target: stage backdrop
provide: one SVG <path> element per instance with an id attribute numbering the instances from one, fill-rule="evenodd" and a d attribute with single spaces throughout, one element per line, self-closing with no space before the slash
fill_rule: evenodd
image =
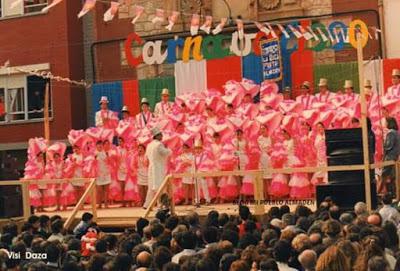
<path id="1" fill-rule="evenodd" d="M 100 108 L 99 102 L 102 96 L 107 96 L 109 101 L 109 109 L 117 112 L 121 111 L 123 104 L 122 84 L 121 80 L 116 82 L 112 82 L 97 84 L 92 85 L 92 104 L 93 122 L 94 120 L 95 112 L 101 109 Z"/>
<path id="2" fill-rule="evenodd" d="M 155 104 L 161 100 L 161 93 L 163 88 L 168 88 L 170 95 L 170 101 L 174 101 L 175 97 L 175 77 L 161 77 L 159 78 L 140 80 L 139 83 L 139 87 L 140 99 L 138 102 L 144 97 L 146 97 L 150 103 L 150 107 L 154 110 Z"/>
<path id="3" fill-rule="evenodd" d="M 319 65 L 314 67 L 314 86 L 316 86 L 316 91 L 320 78 L 327 78 L 330 90 L 335 92 L 339 90 L 343 90 L 345 80 L 352 80 L 353 82 L 355 92 L 359 92 L 358 66 L 356 62 L 351 62 L 347 63 L 342 63 L 323 65 Z"/>

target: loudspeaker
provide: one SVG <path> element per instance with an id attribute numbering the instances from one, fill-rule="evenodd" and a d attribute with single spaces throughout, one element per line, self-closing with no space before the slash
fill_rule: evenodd
<path id="1" fill-rule="evenodd" d="M 12 194 L 1 194 L 0 199 L 0 218 L 4 218 L 19 217 L 23 216 L 23 212 L 22 195 L 21 193 L 16 193 Z"/>
<path id="2" fill-rule="evenodd" d="M 365 189 L 364 182 L 360 183 L 350 183 L 346 184 L 344 183 L 333 184 L 317 185 L 316 189 L 317 207 L 327 196 L 331 197 L 334 202 L 343 210 L 351 210 L 357 202 L 366 202 L 365 195 Z M 375 182 L 371 182 L 371 190 L 372 208 L 376 209 L 377 205 L 377 201 L 376 186 Z"/>
<path id="3" fill-rule="evenodd" d="M 364 163 L 363 158 L 362 128 L 354 128 L 352 129 L 347 129 L 327 130 L 325 134 L 326 136 L 327 161 L 329 166 L 354 165 L 360 165 Z M 364 173 L 363 169 L 358 171 L 336 171 L 328 172 L 328 179 L 329 183 L 364 183 Z M 369 132 L 368 140 L 369 146 L 369 159 L 372 164 L 374 160 L 375 142 L 373 133 Z M 374 173 L 371 169 L 370 174 L 371 180 L 374 180 Z"/>

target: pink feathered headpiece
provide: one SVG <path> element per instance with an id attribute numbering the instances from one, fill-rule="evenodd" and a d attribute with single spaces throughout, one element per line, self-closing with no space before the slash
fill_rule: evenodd
<path id="1" fill-rule="evenodd" d="M 278 94 L 279 90 L 279 89 L 278 85 L 274 82 L 265 81 L 261 84 L 260 91 L 260 98 L 261 100 L 264 96 L 274 94 Z"/>
<path id="2" fill-rule="evenodd" d="M 231 104 L 235 107 L 239 106 L 242 100 L 245 95 L 245 90 L 243 86 L 239 83 L 235 81 L 229 81 L 225 84 L 224 88 L 225 90 L 225 95 L 222 97 L 223 101 L 227 104 Z"/>
<path id="3" fill-rule="evenodd" d="M 29 139 L 28 146 L 28 155 L 32 157 L 36 157 L 39 153 L 45 153 L 47 149 L 47 141 L 43 138 L 36 138 L 38 137 Z"/>
<path id="4" fill-rule="evenodd" d="M 260 86 L 256 84 L 251 80 L 247 79 L 244 78 L 240 83 L 243 88 L 244 88 L 245 94 L 245 95 L 250 94 L 253 99 L 257 94 L 258 94 L 260 90 Z"/>
<path id="5" fill-rule="evenodd" d="M 110 142 L 114 141 L 113 140 L 114 135 L 114 131 L 110 129 L 107 129 L 99 127 L 91 127 L 86 130 L 86 133 L 95 140 L 100 140 L 104 141 L 107 140 Z"/>
<path id="6" fill-rule="evenodd" d="M 59 154 L 62 158 L 64 156 L 66 149 L 66 144 L 61 142 L 57 142 L 53 144 L 47 149 L 47 153 L 50 159 L 52 160 L 55 154 Z"/>
<path id="7" fill-rule="evenodd" d="M 275 130 L 279 127 L 283 118 L 283 114 L 281 112 L 277 111 L 272 111 L 265 113 L 258 116 L 256 119 L 260 124 L 265 125 L 268 127 L 268 134 L 271 135 L 273 134 Z"/>
<path id="8" fill-rule="evenodd" d="M 86 133 L 82 130 L 70 130 L 69 134 L 68 135 L 68 139 L 71 145 L 74 146 L 78 146 L 79 148 L 83 148 L 83 147 L 90 139 Z"/>

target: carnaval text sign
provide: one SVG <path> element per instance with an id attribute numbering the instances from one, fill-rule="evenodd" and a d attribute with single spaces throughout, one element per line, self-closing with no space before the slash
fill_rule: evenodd
<path id="1" fill-rule="evenodd" d="M 124 49 L 127 61 L 131 67 L 135 68 L 139 65 L 144 63 L 149 65 L 166 63 L 173 64 L 180 60 L 187 62 L 192 59 L 197 61 L 223 58 L 227 56 L 234 55 L 243 57 L 253 53 L 258 56 L 262 55 L 260 45 L 264 40 L 268 40 L 272 38 L 278 38 L 277 41 L 280 45 L 281 55 L 291 55 L 298 47 L 297 45 L 293 46 L 293 42 L 288 42 L 293 40 L 295 45 L 299 38 L 313 39 L 313 42 L 307 43 L 306 50 L 319 51 L 326 49 L 332 49 L 335 51 L 339 51 L 349 47 L 357 48 L 356 35 L 356 29 L 359 29 L 362 35 L 362 44 L 364 48 L 367 44 L 369 35 L 368 26 L 362 20 L 356 19 L 347 25 L 340 21 L 335 21 L 327 25 L 317 22 L 308 27 L 308 31 L 303 28 L 303 34 L 296 30 L 299 26 L 298 22 L 288 23 L 285 27 L 278 25 L 285 30 L 285 35 L 278 35 L 272 28 L 269 34 L 262 31 L 255 33 L 241 33 L 242 35 L 237 31 L 229 35 L 217 34 L 219 35 L 199 35 L 186 37 L 185 39 L 178 37 L 172 39 L 151 41 L 145 42 L 139 35 L 134 32 L 129 35 L 126 39 Z M 142 53 L 134 55 L 133 48 L 139 45 Z"/>
<path id="2" fill-rule="evenodd" d="M 278 81 L 282 79 L 282 63 L 280 45 L 278 39 L 271 39 L 266 41 L 262 41 L 260 45 L 261 47 L 261 58 L 263 70 L 263 76 L 264 80 L 273 80 Z"/>

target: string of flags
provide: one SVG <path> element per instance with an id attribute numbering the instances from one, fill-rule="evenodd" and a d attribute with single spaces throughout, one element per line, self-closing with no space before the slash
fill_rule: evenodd
<path id="1" fill-rule="evenodd" d="M 154 16 L 151 22 L 156 25 L 163 23 L 167 20 L 168 24 L 165 28 L 171 32 L 181 15 L 186 15 L 191 16 L 190 25 L 190 32 L 192 36 L 198 35 L 199 29 L 207 34 L 211 33 L 214 35 L 221 33 L 228 22 L 228 18 L 222 18 L 212 31 L 213 16 L 202 16 L 198 14 L 183 14 L 178 11 L 169 11 L 159 8 L 154 11 Z M 286 38 L 290 38 L 289 30 L 298 39 L 303 37 L 306 41 L 313 39 L 317 41 L 321 39 L 325 42 L 329 40 L 333 43 L 340 43 L 340 35 L 345 42 L 349 40 L 348 34 L 346 35 L 342 26 L 338 29 L 329 30 L 324 32 L 320 27 L 314 29 L 310 26 L 305 28 L 300 25 L 296 26 L 290 24 L 285 26 L 277 22 L 275 25 Z M 95 0 L 85 0 L 82 8 L 77 17 L 81 18 L 94 9 L 97 2 L 104 3 L 110 5 L 109 9 L 104 13 L 104 21 L 107 22 L 113 20 L 118 11 L 121 6 L 131 7 L 132 0 L 115 1 Z M 258 29 L 267 35 L 270 35 L 274 38 L 279 37 L 270 23 L 250 22 L 255 24 Z M 145 7 L 138 5 L 133 6 L 134 16 L 131 23 L 135 25 L 145 11 Z M 368 27 L 368 39 L 378 39 L 381 30 L 375 27 Z M 244 38 L 244 21 L 241 19 L 236 19 L 236 26 L 238 30 L 238 35 L 241 40 Z M 59 4 L 64 0 L 53 0 L 50 4 L 41 10 L 45 13 Z M 14 0 L 10 6 L 12 9 L 23 3 L 25 0 Z M 203 24 L 200 23 L 203 18 Z M 317 31 L 319 36 L 314 32 Z"/>

